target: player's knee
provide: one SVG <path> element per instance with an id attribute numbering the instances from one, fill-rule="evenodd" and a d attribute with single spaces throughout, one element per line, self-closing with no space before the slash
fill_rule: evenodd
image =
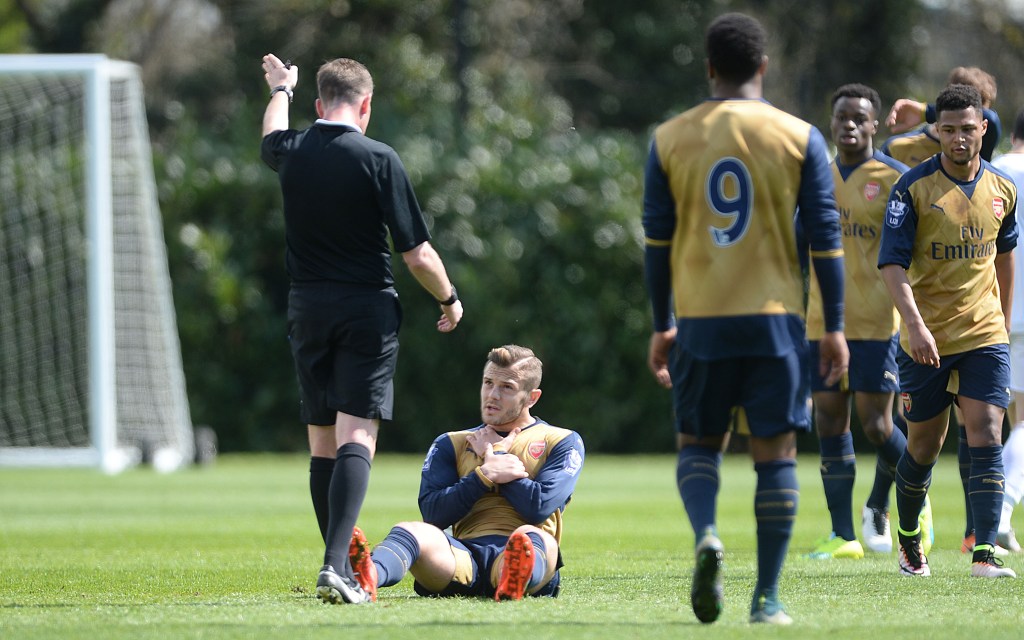
<path id="1" fill-rule="evenodd" d="M 877 447 L 883 445 L 888 439 L 894 427 L 881 415 L 868 416 L 862 421 L 863 433 L 870 442 Z"/>
<path id="2" fill-rule="evenodd" d="M 422 551 L 429 551 L 439 547 L 449 547 L 448 540 L 443 531 L 432 525 L 423 522 L 411 521 L 406 522 L 399 522 L 393 526 L 393 530 L 397 529 L 403 531 L 414 540 L 418 544 Z"/>
<path id="3" fill-rule="evenodd" d="M 815 425 L 820 438 L 838 437 L 849 431 L 849 423 L 845 420 L 838 420 L 823 417 L 820 413 L 816 414 Z"/>

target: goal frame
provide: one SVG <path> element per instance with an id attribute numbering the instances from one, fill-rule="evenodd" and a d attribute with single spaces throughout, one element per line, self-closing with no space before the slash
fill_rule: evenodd
<path id="1" fill-rule="evenodd" d="M 94 466 L 108 473 L 117 473 L 140 462 L 143 452 L 137 449 L 118 448 L 118 417 L 116 379 L 116 350 L 113 253 L 113 190 L 111 81 L 139 77 L 139 66 L 129 62 L 113 60 L 102 54 L 13 54 L 0 56 L 0 72 L 7 74 L 58 75 L 77 74 L 84 79 L 83 121 L 85 128 L 85 231 L 88 248 L 86 264 L 88 319 L 88 414 L 90 445 L 85 447 L 0 447 L 0 466 Z M 194 453 L 191 442 L 182 453 L 185 464 Z M 148 173 L 152 176 L 152 166 L 150 162 Z"/>

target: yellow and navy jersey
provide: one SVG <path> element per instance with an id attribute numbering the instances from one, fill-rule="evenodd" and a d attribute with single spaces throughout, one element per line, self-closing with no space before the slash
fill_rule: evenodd
<path id="1" fill-rule="evenodd" d="M 836 200 L 840 216 L 845 272 L 845 334 L 847 339 L 887 341 L 899 330 L 899 316 L 877 267 L 877 261 L 888 195 L 896 181 L 909 167 L 875 150 L 872 157 L 856 165 L 847 166 L 834 159 L 832 166 Z M 821 310 L 821 297 L 815 276 L 812 271 L 807 314 L 807 335 L 810 340 L 820 340 L 824 333 L 824 320 Z"/>
<path id="2" fill-rule="evenodd" d="M 982 159 L 980 171 L 972 182 L 964 182 L 951 178 L 942 170 L 940 156 L 935 156 L 902 175 L 889 196 L 878 265 L 897 264 L 905 269 L 921 316 L 934 338 L 940 355 L 956 354 L 995 344 L 1008 343 L 994 264 L 996 255 L 1011 251 L 1018 241 L 1015 216 L 1017 195 L 1013 180 Z M 901 344 L 909 352 L 907 326 L 902 322 Z"/>
<path id="3" fill-rule="evenodd" d="M 519 433 L 504 455 L 516 455 L 524 464 L 529 477 L 498 485 L 485 478 L 478 468 L 484 463 L 468 444 L 468 435 L 486 427 L 482 424 L 472 429 L 445 433 L 435 439 L 427 455 L 421 473 L 419 504 L 423 520 L 442 529 L 451 526 L 455 538 L 466 539 L 489 535 L 510 535 L 517 527 L 527 524 L 537 526 L 560 541 L 562 533 L 562 513 L 571 497 L 584 461 L 585 451 L 582 440 L 576 432 L 556 427 L 538 419 Z"/>
<path id="4" fill-rule="evenodd" d="M 910 167 L 915 167 L 941 151 L 939 140 L 934 136 L 928 124 L 917 129 L 888 138 L 881 148 L 882 153 Z"/>
<path id="5" fill-rule="evenodd" d="M 658 331 L 665 325 L 669 296 L 674 302 L 678 344 L 699 358 L 782 355 L 804 340 L 804 281 L 800 260 L 808 253 L 807 243 L 798 242 L 795 219 L 800 220 L 816 269 L 829 262 L 828 294 L 835 298 L 829 311 L 833 324 L 842 324 L 842 245 L 825 140 L 813 126 L 758 99 L 711 99 L 657 126 L 646 168 L 643 219 L 647 249 L 647 282 Z M 663 263 L 651 264 L 655 250 L 664 251 Z"/>

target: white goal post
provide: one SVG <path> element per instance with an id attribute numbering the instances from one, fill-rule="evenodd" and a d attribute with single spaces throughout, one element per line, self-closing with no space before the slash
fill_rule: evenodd
<path id="1" fill-rule="evenodd" d="M 0 466 L 96 466 L 115 473 L 146 458 L 165 471 L 192 461 L 195 445 L 186 392 L 139 70 L 135 65 L 93 55 L 0 55 Z"/>

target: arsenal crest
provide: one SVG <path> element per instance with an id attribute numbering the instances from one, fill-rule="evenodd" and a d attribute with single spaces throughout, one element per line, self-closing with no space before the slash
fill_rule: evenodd
<path id="1" fill-rule="evenodd" d="M 904 411 L 905 413 L 910 412 L 912 405 L 912 399 L 910 394 L 906 392 L 901 392 L 901 398 L 903 405 Z"/>
<path id="2" fill-rule="evenodd" d="M 537 442 L 533 442 L 528 445 L 527 451 L 530 456 L 535 459 L 539 459 L 546 451 L 546 441 L 539 441 Z"/>
<path id="3" fill-rule="evenodd" d="M 872 181 L 867 183 L 864 187 L 863 192 L 864 196 L 869 202 L 875 200 L 879 194 L 881 189 L 880 183 Z"/>
<path id="4" fill-rule="evenodd" d="M 997 219 L 1002 219 L 1004 212 L 1004 208 L 1003 199 L 999 197 L 995 197 L 992 201 L 992 205 L 993 211 Z"/>

